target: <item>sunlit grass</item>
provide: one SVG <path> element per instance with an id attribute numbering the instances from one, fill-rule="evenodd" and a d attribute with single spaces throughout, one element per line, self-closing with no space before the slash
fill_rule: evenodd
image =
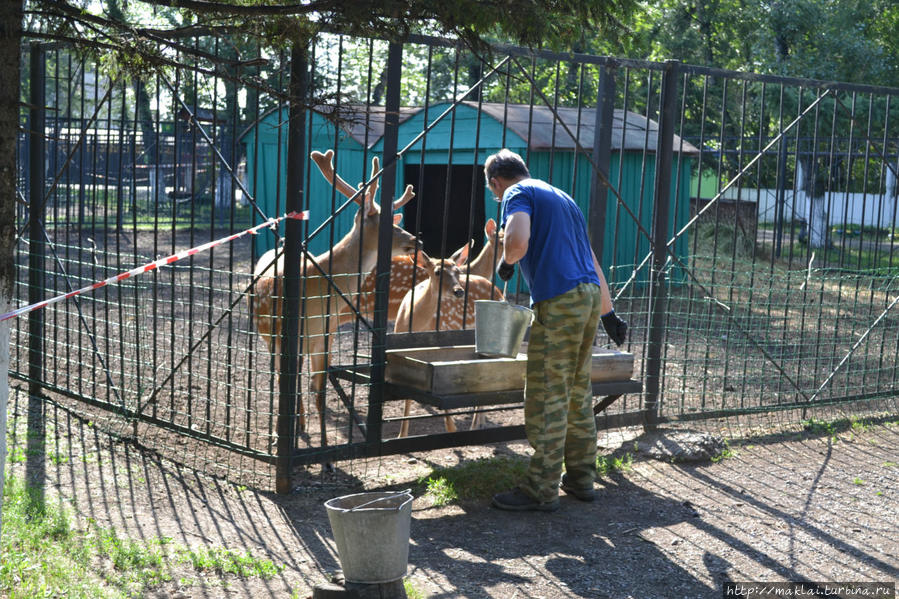
<path id="1" fill-rule="evenodd" d="M 169 538 L 132 539 L 121 535 L 114 529 L 99 526 L 91 520 L 83 531 L 75 527 L 69 511 L 65 506 L 44 498 L 42 494 L 26 487 L 20 479 L 7 477 L 4 490 L 2 538 L 0 542 L 0 596 L 11 599 L 30 599 L 34 597 L 62 597 L 80 599 L 134 597 L 177 578 L 183 586 L 200 585 L 204 574 L 228 575 L 243 578 L 271 579 L 285 568 L 247 552 L 242 553 L 223 548 L 188 548 L 175 543 Z"/>
<path id="2" fill-rule="evenodd" d="M 508 490 L 521 482 L 526 472 L 527 461 L 520 458 L 497 457 L 480 459 L 445 468 L 435 468 L 428 474 L 421 477 L 418 482 L 424 487 L 426 493 L 436 505 L 444 505 L 462 500 L 470 500 L 487 499 L 500 492 Z"/>

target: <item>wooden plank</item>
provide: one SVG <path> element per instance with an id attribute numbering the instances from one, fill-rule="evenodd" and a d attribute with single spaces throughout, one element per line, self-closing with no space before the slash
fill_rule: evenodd
<path id="1" fill-rule="evenodd" d="M 466 393 L 437 395 L 406 386 L 388 383 L 385 390 L 388 400 L 411 399 L 423 404 L 443 410 L 472 407 L 480 407 L 520 403 L 524 402 L 524 389 L 519 389 L 487 393 Z M 629 393 L 640 392 L 643 384 L 635 380 L 626 381 L 608 381 L 593 383 L 592 392 L 594 397 L 619 396 Z"/>
<path id="2" fill-rule="evenodd" d="M 474 328 L 470 329 L 446 331 L 431 331 L 408 333 L 388 333 L 386 342 L 388 350 L 404 348 L 436 347 L 474 344 Z"/>
<path id="3" fill-rule="evenodd" d="M 412 388 L 435 395 L 453 395 L 498 392 L 524 388 L 527 366 L 527 355 L 521 352 L 516 358 L 479 358 L 473 345 L 409 348 L 388 350 L 387 357 L 386 381 L 390 383 Z M 613 350 L 597 349 L 594 355 L 591 370 L 591 382 L 628 381 L 633 371 L 633 354 Z"/>

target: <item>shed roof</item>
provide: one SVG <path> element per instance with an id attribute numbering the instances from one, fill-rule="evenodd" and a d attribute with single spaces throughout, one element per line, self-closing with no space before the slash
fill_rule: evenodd
<path id="1" fill-rule="evenodd" d="M 386 109 L 384 106 L 368 106 L 360 105 L 340 105 L 340 127 L 361 145 L 366 145 L 369 149 L 377 143 L 384 134 Z M 402 123 L 421 110 L 421 107 L 399 107 L 399 123 Z M 334 110 L 334 106 L 321 106 L 317 108 L 323 114 L 328 114 Z"/>
<path id="2" fill-rule="evenodd" d="M 369 149 L 379 141 L 384 133 L 386 108 L 382 106 L 367 106 L 360 104 L 341 104 L 337 106 L 331 105 L 317 105 L 313 110 L 324 118 L 329 119 L 332 114 L 337 112 L 339 125 L 342 130 L 362 146 L 366 144 Z M 242 132 L 239 138 L 241 140 L 255 131 L 256 126 L 262 121 L 280 110 L 285 112 L 289 109 L 285 106 L 278 108 L 273 108 L 268 110 Z M 399 123 L 403 122 L 422 109 L 418 107 L 401 107 L 399 113 Z"/>
<path id="3" fill-rule="evenodd" d="M 549 107 L 540 105 L 489 103 L 480 103 L 480 109 L 528 142 L 531 150 L 573 150 L 577 147 L 571 136 L 557 120 Z M 659 126 L 657 122 L 634 112 L 615 109 L 613 115 L 613 127 L 611 143 L 611 150 L 642 151 L 656 152 Z M 588 149 L 593 148 L 595 128 L 592 108 L 559 107 L 555 109 L 561 120 L 572 132 L 577 134 L 581 146 Z M 675 151 L 687 154 L 699 154 L 698 148 L 674 134 L 673 146 Z M 466 101 L 465 104 L 477 110 L 479 106 L 477 102 Z"/>

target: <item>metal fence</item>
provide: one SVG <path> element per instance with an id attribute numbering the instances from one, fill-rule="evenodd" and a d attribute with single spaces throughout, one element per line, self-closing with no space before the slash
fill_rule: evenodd
<path id="1" fill-rule="evenodd" d="M 142 78 L 110 75 L 66 48 L 30 45 L 24 70 L 29 99 L 22 116 L 17 300 L 24 305 L 64 294 L 171 254 L 220 239 L 294 210 L 309 210 L 309 221 L 294 220 L 21 317 L 13 329 L 12 373 L 30 392 L 190 465 L 251 484 L 288 490 L 302 465 L 329 460 L 496 439 L 490 430 L 442 436 L 442 415 L 419 407 L 411 421 L 421 435 L 401 442 L 390 439 L 404 419 L 401 406 L 381 401 L 386 347 L 390 216 L 384 209 L 377 242 L 375 310 L 363 320 L 344 318 L 337 332 L 317 340 L 298 316 L 319 300 L 304 294 L 301 256 L 325 256 L 350 229 L 355 208 L 312 169 L 309 152 L 334 148 L 337 172 L 351 183 L 372 182 L 371 157 L 382 157 L 381 205 L 412 183 L 419 196 L 404 209 L 406 229 L 418 233 L 430 255 L 446 256 L 470 239 L 483 246 L 482 229 L 499 207 L 485 190 L 481 166 L 486 155 L 506 146 L 522 153 L 534 174 L 572 193 L 588 219 L 594 246 L 612 288 L 616 308 L 632 325 L 628 343 L 644 393 L 620 399 L 601 423 L 608 427 L 789 411 L 791 418 L 804 418 L 821 406 L 849 404 L 854 411 L 895 409 L 899 321 L 894 310 L 899 259 L 895 254 L 899 128 L 892 89 L 753 75 L 682 65 L 501 48 L 484 59 L 437 38 L 415 37 L 404 45 L 324 34 L 309 47 L 273 57 L 241 43 L 244 55 L 224 54 L 212 38 L 179 44 L 179 66 Z M 274 294 L 287 298 L 281 356 L 258 334 L 259 282 L 253 267 L 266 252 L 287 254 Z M 321 342 L 331 361 L 367 373 L 344 386 L 327 388 L 323 414 L 308 387 L 312 358 L 304 357 L 299 378 L 297 353 Z M 495 427 L 521 424 L 521 408 L 507 405 L 486 414 Z M 325 300 L 345 307 L 359 298 L 328 294 Z M 361 282 L 360 255 L 345 276 Z M 514 297 L 526 302 L 526 288 L 516 278 Z"/>

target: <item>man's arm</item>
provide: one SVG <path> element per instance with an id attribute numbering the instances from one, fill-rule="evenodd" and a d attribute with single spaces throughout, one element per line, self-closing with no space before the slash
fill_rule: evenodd
<path id="1" fill-rule="evenodd" d="M 530 215 L 526 212 L 514 212 L 508 217 L 504 231 L 504 249 L 503 260 L 508 264 L 514 264 L 523 258 L 527 252 L 529 246 L 530 228 Z"/>
<path id="2" fill-rule="evenodd" d="M 592 257 L 595 269 L 601 284 L 601 314 L 606 314 L 613 310 L 612 300 L 609 288 L 595 254 L 591 248 Z"/>

